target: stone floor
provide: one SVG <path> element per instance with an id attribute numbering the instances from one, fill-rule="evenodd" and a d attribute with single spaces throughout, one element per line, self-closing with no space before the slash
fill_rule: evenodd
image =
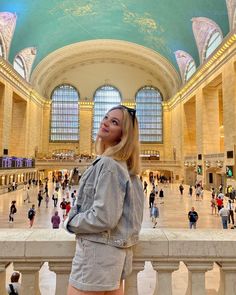
<path id="1" fill-rule="evenodd" d="M 191 207 L 194 206 L 199 215 L 199 220 L 197 226 L 198 229 L 205 228 L 209 228 L 209 230 L 213 228 L 222 228 L 220 218 L 216 215 L 211 215 L 210 198 L 210 192 L 205 191 L 203 200 L 199 201 L 195 201 L 195 196 L 191 197 L 188 196 L 188 187 L 186 186 L 182 197 L 179 193 L 177 184 L 169 184 L 166 186 L 160 185 L 164 191 L 164 203 L 159 203 L 160 218 L 159 216 L 157 227 L 162 228 L 188 228 L 188 223 L 187 214 Z M 37 196 L 38 188 L 35 187 L 30 189 L 30 195 L 31 203 L 23 203 L 26 193 L 23 189 L 12 192 L 6 194 L 0 195 L 0 228 L 25 228 L 29 227 L 27 216 L 27 212 L 31 204 L 35 203 L 37 209 L 34 228 L 51 228 L 50 219 L 54 211 L 53 202 L 51 198 L 47 209 L 43 200 L 40 208 L 37 208 Z M 145 270 L 139 273 L 139 295 L 149 295 L 153 294 L 155 287 L 155 278 L 156 274 L 153 270 L 150 263 L 146 263 Z M 55 274 L 48 270 L 47 263 L 40 272 L 40 287 L 42 295 L 50 295 L 55 294 Z M 174 295 L 184 295 L 183 290 L 187 290 L 187 269 L 182 263 L 180 269 L 173 273 L 173 285 Z M 208 295 L 214 295 L 218 287 L 219 275 L 219 270 L 216 265 L 213 270 L 207 273 L 207 278 L 206 283 Z M 148 198 L 149 190 L 145 200 L 143 228 L 152 228 L 152 224 L 150 220 L 149 213 Z M 8 223 L 8 214 L 10 205 L 12 200 L 16 200 L 17 210 L 14 223 Z M 49 188 L 50 195 L 51 197 L 53 188 L 51 184 Z M 57 208 L 61 217 L 62 215 L 61 209 Z M 12 271 L 9 267 L 8 274 Z M 60 204 L 61 195 L 59 201 Z"/>

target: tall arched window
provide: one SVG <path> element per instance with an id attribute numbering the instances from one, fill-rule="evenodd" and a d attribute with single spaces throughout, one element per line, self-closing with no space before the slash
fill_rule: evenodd
<path id="1" fill-rule="evenodd" d="M 120 104 L 121 104 L 121 95 L 118 89 L 112 86 L 108 85 L 105 85 L 97 89 L 94 95 L 94 107 L 93 128 L 93 140 L 95 140 L 100 124 L 100 123 L 104 116 L 107 111 L 111 108 Z"/>
<path id="2" fill-rule="evenodd" d="M 221 33 L 217 31 L 218 32 L 214 32 L 209 39 L 206 46 L 205 51 L 205 59 L 209 57 L 214 50 L 219 46 L 222 41 L 222 37 Z"/>
<path id="3" fill-rule="evenodd" d="M 185 81 L 188 81 L 193 74 L 194 74 L 196 70 L 196 66 L 194 60 L 191 60 L 188 64 L 186 68 L 185 75 Z"/>
<path id="4" fill-rule="evenodd" d="M 50 141 L 77 141 L 79 138 L 79 106 L 78 108 L 79 95 L 78 91 L 71 85 L 64 84 L 56 87 L 52 93 L 51 97 L 52 101 L 51 106 L 51 126 Z"/>
<path id="5" fill-rule="evenodd" d="M 138 91 L 136 95 L 136 112 L 139 123 L 140 135 L 140 142 L 157 142 L 161 143 L 163 139 L 162 136 L 162 120 L 163 122 L 162 113 L 162 96 L 158 90 L 151 86 L 145 86 Z"/>
<path id="6" fill-rule="evenodd" d="M 14 69 L 25 79 L 26 79 L 26 71 L 24 63 L 21 57 L 19 55 L 15 57 L 13 65 Z"/>

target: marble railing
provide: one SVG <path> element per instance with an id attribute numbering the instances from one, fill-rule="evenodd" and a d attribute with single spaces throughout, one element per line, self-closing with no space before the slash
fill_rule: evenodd
<path id="1" fill-rule="evenodd" d="M 220 280 L 218 293 L 213 294 L 228 295 L 236 295 L 236 236 L 234 230 L 192 230 L 170 229 L 143 229 L 140 236 L 140 241 L 134 248 L 133 272 L 127 279 L 125 283 L 125 295 L 143 295 L 138 291 L 137 282 L 137 274 L 144 269 L 144 265 L 146 261 L 150 261 L 157 274 L 154 295 L 170 295 L 174 294 L 172 287 L 172 273 L 179 269 L 180 262 L 184 263 L 188 270 L 186 281 L 188 285 L 187 291 L 183 290 L 183 295 L 206 295 L 205 276 L 206 272 L 212 269 L 215 262 L 220 269 Z M 39 270 L 44 262 L 48 262 L 49 269 L 56 273 L 56 295 L 65 295 L 71 266 L 71 262 L 75 248 L 75 237 L 66 233 L 63 229 L 59 230 L 41 229 L 30 230 L 18 229 L 0 229 L 0 294 L 5 294 L 6 269 L 10 263 L 13 263 L 14 270 L 19 271 L 22 277 L 21 286 L 22 284 L 21 295 L 37 295 L 41 294 L 39 288 Z"/>

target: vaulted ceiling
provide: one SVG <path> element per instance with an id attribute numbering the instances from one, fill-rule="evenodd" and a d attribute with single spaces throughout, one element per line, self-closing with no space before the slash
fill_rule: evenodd
<path id="1" fill-rule="evenodd" d="M 222 30 L 224 36 L 228 33 L 229 29 L 226 0 L 113 0 L 9 0 L 0 0 L 0 11 L 4 11 L 16 13 L 17 17 L 16 26 L 11 46 L 10 52 L 9 61 L 12 62 L 16 54 L 23 49 L 32 46 L 37 48 L 37 55 L 33 67 L 36 67 L 47 55 L 64 46 L 83 41 L 102 39 L 113 39 L 127 41 L 149 48 L 157 52 L 164 57 L 178 70 L 174 52 L 177 50 L 183 50 L 189 53 L 195 59 L 197 66 L 199 63 L 199 58 L 196 44 L 194 38 L 191 19 L 195 17 L 206 17 L 216 22 Z"/>

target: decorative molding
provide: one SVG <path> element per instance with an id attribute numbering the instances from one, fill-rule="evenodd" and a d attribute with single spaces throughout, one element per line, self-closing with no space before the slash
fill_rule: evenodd
<path id="1" fill-rule="evenodd" d="M 176 60 L 179 67 L 179 68 L 181 75 L 182 81 L 185 82 L 185 75 L 188 64 L 193 60 L 195 64 L 195 62 L 191 55 L 184 51 L 180 50 L 174 52 L 175 54 Z"/>
<path id="2" fill-rule="evenodd" d="M 3 39 L 3 46 L 5 50 L 4 55 L 5 58 L 8 59 L 10 48 L 11 43 L 15 28 L 16 25 L 17 15 L 9 12 L 0 12 L 0 33 Z"/>
<path id="3" fill-rule="evenodd" d="M 227 8 L 228 12 L 228 16 L 230 29 L 232 32 L 236 27 L 236 0 L 226 0 Z"/>
<path id="4" fill-rule="evenodd" d="M 214 32 L 219 32 L 221 35 L 223 40 L 223 35 L 221 30 L 219 26 L 212 20 L 204 17 L 195 17 L 197 18 L 192 18 L 192 27 L 194 35 L 198 50 L 199 54 L 200 61 L 201 65 L 204 61 L 204 55 L 206 46 L 209 39 Z"/>
<path id="5" fill-rule="evenodd" d="M 35 47 L 30 47 L 22 50 L 15 56 L 20 56 L 24 62 L 26 73 L 26 80 L 29 81 L 29 79 L 33 63 L 36 56 L 37 50 Z"/>

